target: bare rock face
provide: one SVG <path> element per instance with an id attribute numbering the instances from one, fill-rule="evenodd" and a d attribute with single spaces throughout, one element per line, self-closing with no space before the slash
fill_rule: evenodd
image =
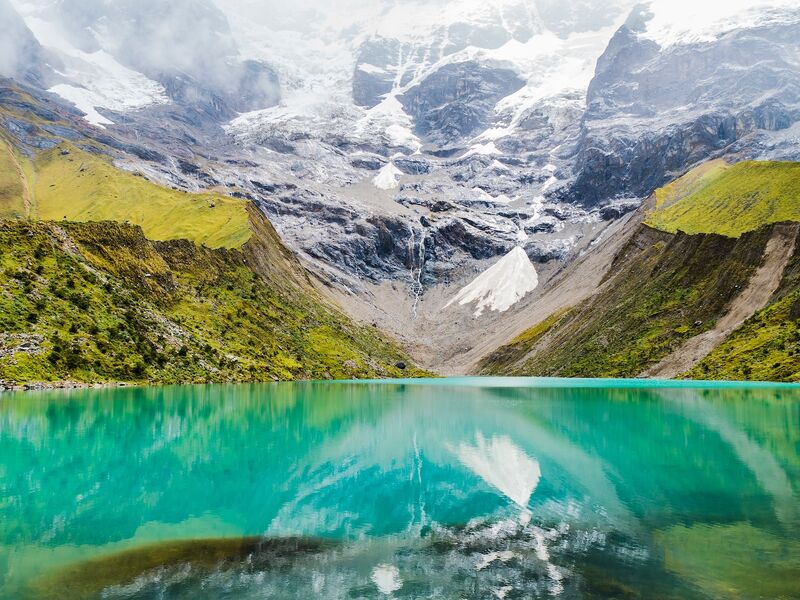
<path id="1" fill-rule="evenodd" d="M 760 26 L 731 30 L 713 40 L 674 44 L 663 47 L 643 35 L 649 16 L 645 9 L 637 9 L 615 35 L 598 61 L 596 73 L 587 93 L 587 105 L 575 161 L 576 180 L 563 198 L 593 206 L 609 198 L 629 196 L 643 197 L 698 162 L 719 155 L 741 153 L 750 158 L 764 156 L 758 151 L 748 152 L 748 138 L 754 137 L 753 151 L 774 133 L 788 129 L 800 119 L 800 65 L 795 59 L 800 38 L 800 13 L 787 14 L 786 19 Z M 800 152 L 787 150 L 785 158 L 800 156 Z"/>
<path id="2" fill-rule="evenodd" d="M 439 69 L 403 95 L 401 101 L 407 113 L 413 117 L 420 136 L 439 146 L 446 146 L 486 128 L 493 109 L 497 102 L 521 89 L 525 83 L 513 70 L 468 61 L 463 63 L 450 64 Z"/>
<path id="3" fill-rule="evenodd" d="M 355 104 L 370 109 L 380 103 L 381 99 L 393 89 L 398 72 L 397 65 L 400 54 L 403 50 L 401 43 L 396 40 L 381 38 L 375 38 L 367 41 L 360 46 L 356 58 L 356 67 L 353 75 L 352 88 L 352 95 Z"/>

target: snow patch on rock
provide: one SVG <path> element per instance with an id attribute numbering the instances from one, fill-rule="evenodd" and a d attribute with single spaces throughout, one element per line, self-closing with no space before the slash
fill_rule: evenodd
<path id="1" fill-rule="evenodd" d="M 447 303 L 444 309 L 456 303 L 462 306 L 476 302 L 475 317 L 480 317 L 486 308 L 493 311 L 504 312 L 537 287 L 539 282 L 536 270 L 522 247 L 517 246 L 494 265 L 482 273 L 471 283 L 460 290 L 458 294 Z"/>
<path id="2" fill-rule="evenodd" d="M 461 156 L 460 159 L 463 159 L 473 155 L 494 155 L 501 154 L 495 143 L 490 141 L 490 142 L 483 144 L 477 144 L 473 145 L 470 149 Z"/>
<path id="3" fill-rule="evenodd" d="M 384 190 L 389 190 L 397 188 L 399 185 L 399 178 L 403 173 L 392 163 L 387 163 L 372 180 L 373 185 L 378 188 Z"/>
<path id="4" fill-rule="evenodd" d="M 115 111 L 133 110 L 153 104 L 169 102 L 164 87 L 140 73 L 123 66 L 110 54 L 102 49 L 92 52 L 86 52 L 77 48 L 69 41 L 56 24 L 42 19 L 31 13 L 32 8 L 18 4 L 17 6 L 27 25 L 41 45 L 57 55 L 64 63 L 64 72 L 60 74 L 68 81 L 54 86 L 47 90 L 72 103 L 85 114 L 84 119 L 100 128 L 114 123 L 99 113 L 96 108 L 104 108 Z"/>

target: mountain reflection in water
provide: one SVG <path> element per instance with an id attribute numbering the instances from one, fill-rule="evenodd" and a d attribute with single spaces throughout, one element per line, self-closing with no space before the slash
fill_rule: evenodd
<path id="1" fill-rule="evenodd" d="M 319 383 L 131 389 L 7 395 L 0 397 L 0 597 L 8 598 L 164 598 L 280 598 L 290 588 L 296 598 L 649 597 L 710 598 L 722 595 L 800 597 L 798 486 L 800 479 L 800 390 L 788 387 L 702 387 L 677 389 L 611 382 L 590 384 L 495 380 L 439 380 L 413 383 Z"/>

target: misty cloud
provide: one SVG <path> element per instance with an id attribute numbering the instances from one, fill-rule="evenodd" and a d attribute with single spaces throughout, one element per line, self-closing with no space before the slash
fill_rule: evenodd
<path id="1" fill-rule="evenodd" d="M 207 112 L 225 112 L 227 107 L 237 111 L 249 110 L 274 105 L 280 96 L 276 77 L 267 66 L 253 61 L 242 62 L 226 16 L 209 0 L 62 0 L 56 4 L 35 0 L 15 0 L 18 9 L 30 16 L 51 22 L 74 47 L 87 54 L 103 50 L 115 57 L 121 64 L 161 83 L 171 98 L 182 103 L 199 105 Z"/>
<path id="2" fill-rule="evenodd" d="M 7 0 L 0 0 L 0 75 L 14 78 L 36 84 L 41 84 L 43 76 L 41 70 L 44 52 L 13 7 Z"/>

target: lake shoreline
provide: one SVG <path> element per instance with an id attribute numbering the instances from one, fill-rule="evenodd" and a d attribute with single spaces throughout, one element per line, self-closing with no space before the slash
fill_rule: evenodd
<path id="1" fill-rule="evenodd" d="M 132 387 L 139 387 L 142 385 L 123 382 L 115 382 L 93 383 L 67 381 L 47 382 L 33 382 L 22 384 L 0 380 L 0 393 L 7 392 L 32 391 L 63 390 L 94 389 L 119 388 Z M 158 384 L 144 384 L 148 386 Z"/>
<path id="2" fill-rule="evenodd" d="M 789 389 L 800 387 L 800 382 L 712 380 L 646 378 L 640 377 L 628 378 L 532 377 L 506 376 L 456 376 L 450 377 L 389 378 L 385 379 L 312 379 L 214 382 L 192 382 L 168 384 L 156 382 L 96 382 L 92 383 L 68 381 L 18 383 L 0 380 L 0 394 L 14 392 L 27 392 L 130 388 L 143 388 L 227 385 L 258 385 L 282 383 L 357 383 L 377 385 L 388 384 L 415 385 L 426 384 L 468 387 L 476 386 L 485 387 L 489 382 L 494 387 L 512 387 L 543 388 L 560 387 L 589 389 L 613 387 L 635 389 L 655 387 L 665 389 L 699 389 L 741 387 L 753 389 L 785 388 Z"/>

